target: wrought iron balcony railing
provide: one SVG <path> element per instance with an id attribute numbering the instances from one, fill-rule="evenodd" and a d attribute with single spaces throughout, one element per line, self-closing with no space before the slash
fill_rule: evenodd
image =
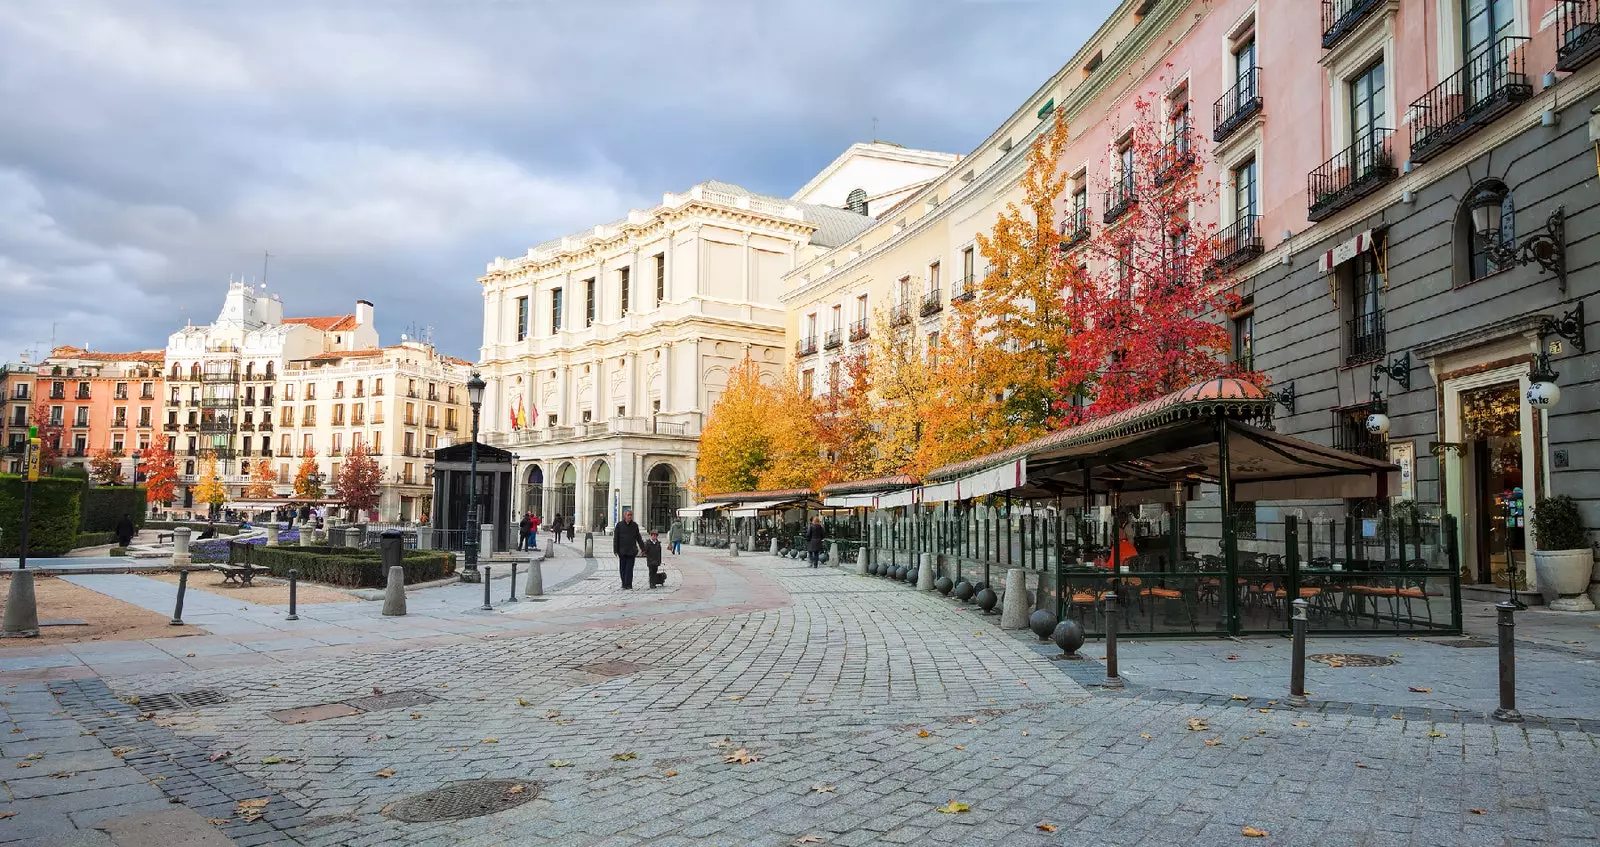
<path id="1" fill-rule="evenodd" d="M 1241 127 L 1262 110 L 1263 100 L 1260 91 L 1260 68 L 1256 67 L 1241 73 L 1238 83 L 1214 103 L 1213 114 L 1214 122 L 1213 141 L 1219 142 Z"/>
<path id="2" fill-rule="evenodd" d="M 1556 70 L 1570 72 L 1579 69 L 1600 54 L 1600 0 L 1565 0 L 1561 4 L 1558 30 Z"/>
<path id="3" fill-rule="evenodd" d="M 1345 362 L 1347 366 L 1360 364 L 1381 359 L 1386 352 L 1385 347 L 1384 314 L 1380 311 L 1360 315 L 1346 322 L 1346 348 Z"/>
<path id="4" fill-rule="evenodd" d="M 1061 224 L 1062 241 L 1060 247 L 1063 251 L 1068 250 L 1085 241 L 1090 236 L 1089 213 L 1088 207 L 1074 209 Z"/>
<path id="5" fill-rule="evenodd" d="M 922 296 L 918 314 L 924 317 L 931 316 L 940 312 L 943 308 L 942 292 L 940 288 L 935 287 Z"/>
<path id="6" fill-rule="evenodd" d="M 952 289 L 951 300 L 952 304 L 965 302 L 974 299 L 976 292 L 974 277 L 970 274 L 956 280 Z"/>
<path id="7" fill-rule="evenodd" d="M 808 336 L 798 340 L 796 344 L 796 354 L 801 357 L 811 355 L 817 353 L 817 340 L 815 336 Z"/>
<path id="8" fill-rule="evenodd" d="M 842 334 L 840 329 L 834 329 L 826 332 L 824 336 L 823 347 L 830 350 L 842 346 Z"/>
<path id="9" fill-rule="evenodd" d="M 1231 270 L 1261 255 L 1265 251 L 1261 231 L 1261 216 L 1253 214 L 1242 215 L 1234 224 L 1223 229 L 1218 233 L 1215 254 L 1215 265 L 1219 271 Z"/>
<path id="10" fill-rule="evenodd" d="M 1313 221 L 1321 221 L 1396 178 L 1398 174 L 1392 152 L 1392 128 L 1371 128 L 1360 134 L 1355 142 L 1312 171 L 1308 178 L 1308 217 Z"/>
<path id="11" fill-rule="evenodd" d="M 1181 128 L 1174 137 L 1162 145 L 1158 153 L 1158 169 L 1154 179 L 1156 186 L 1162 186 L 1177 180 L 1190 171 L 1196 160 L 1187 128 Z"/>
<path id="12" fill-rule="evenodd" d="M 849 340 L 852 342 L 858 342 L 866 339 L 869 335 L 869 329 L 868 320 L 864 318 L 851 323 L 849 329 Z"/>
<path id="13" fill-rule="evenodd" d="M 1133 173 L 1123 174 L 1111 187 L 1107 195 L 1106 208 L 1103 218 L 1105 224 L 1111 224 L 1122 216 L 1138 202 Z"/>
<path id="14" fill-rule="evenodd" d="M 1329 49 L 1353 30 L 1363 17 L 1380 6 L 1385 0 L 1322 0 L 1322 48 Z"/>
<path id="15" fill-rule="evenodd" d="M 900 326 L 908 324 L 911 319 L 909 304 L 898 304 L 891 307 L 890 314 L 890 322 L 891 326 Z"/>
<path id="16" fill-rule="evenodd" d="M 1410 158 L 1415 163 L 1426 162 L 1450 146 L 1464 139 L 1532 96 L 1532 89 L 1525 72 L 1525 48 L 1530 38 L 1508 36 L 1489 44 L 1468 59 L 1462 68 L 1451 75 L 1411 105 L 1412 140 Z"/>

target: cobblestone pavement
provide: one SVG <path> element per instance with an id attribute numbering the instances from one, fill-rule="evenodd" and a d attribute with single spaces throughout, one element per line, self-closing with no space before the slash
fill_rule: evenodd
<path id="1" fill-rule="evenodd" d="M 441 644 L 403 640 L 376 651 L 355 643 L 289 651 L 270 665 L 94 669 L 102 676 L 7 685 L 0 728 L 0 771 L 8 791 L 0 842 L 45 843 L 44 836 L 105 839 L 62 843 L 116 844 L 115 817 L 180 808 L 238 844 L 368 845 L 1174 844 L 1245 844 L 1245 826 L 1268 831 L 1261 843 L 1383 845 L 1596 844 L 1600 725 L 1574 720 L 1521 727 L 1404 711 L 1400 719 L 1355 707 L 1293 711 L 1256 697 L 1212 697 L 1144 685 L 1127 660 L 1132 690 L 1114 694 L 1091 687 L 1104 671 L 1095 661 L 1052 662 L 1030 637 L 997 632 L 997 619 L 898 585 L 779 559 L 695 552 L 678 560 L 683 585 L 672 595 L 554 609 L 494 615 L 515 627 Z M 517 780 L 525 803 L 495 815 L 407 824 L 385 814 L 397 800 L 453 782 L 486 778 Z M 286 725 L 268 713 L 348 700 L 369 709 L 361 712 Z M 217 705 L 159 710 L 154 694 L 210 689 L 228 698 Z M 1181 652 L 1255 649 L 1226 641 L 1124 645 Z M 563 590 L 589 597 L 612 589 L 581 578 Z M 239 802 L 267 800 L 259 820 L 246 821 Z M 1338 649 L 1374 652 L 1375 641 L 1350 639 Z M 1486 656 L 1493 652 L 1428 645 L 1440 651 Z M 383 709 L 377 693 L 402 702 Z"/>

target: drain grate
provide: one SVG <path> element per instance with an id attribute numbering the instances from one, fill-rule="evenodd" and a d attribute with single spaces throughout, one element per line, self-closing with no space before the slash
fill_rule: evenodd
<path id="1" fill-rule="evenodd" d="M 1487 648 L 1498 646 L 1495 642 L 1488 641 L 1471 638 L 1460 638 L 1458 639 L 1424 639 L 1429 643 L 1458 648 Z"/>
<path id="2" fill-rule="evenodd" d="M 454 782 L 433 790 L 401 799 L 383 809 L 382 813 L 387 817 L 406 822 L 431 822 L 452 820 L 494 814 L 520 805 L 536 798 L 541 790 L 538 783 L 508 779 L 485 779 Z"/>
<path id="3" fill-rule="evenodd" d="M 137 702 L 132 704 L 145 712 L 164 710 L 197 708 L 227 703 L 227 697 L 223 693 L 213 690 L 198 690 L 190 692 L 169 692 L 146 695 L 138 695 Z"/>
<path id="4" fill-rule="evenodd" d="M 651 666 L 622 660 L 613 660 L 594 663 L 578 667 L 577 670 L 604 677 L 620 677 L 636 673 L 649 668 Z"/>
<path id="5" fill-rule="evenodd" d="M 1398 664 L 1395 660 L 1391 658 L 1367 654 L 1318 654 L 1305 657 L 1311 661 L 1318 662 L 1333 667 L 1378 667 Z"/>
<path id="6" fill-rule="evenodd" d="M 347 705 L 367 712 L 406 707 L 436 702 L 439 698 L 425 692 L 412 690 L 404 690 L 378 695 L 342 701 Z"/>

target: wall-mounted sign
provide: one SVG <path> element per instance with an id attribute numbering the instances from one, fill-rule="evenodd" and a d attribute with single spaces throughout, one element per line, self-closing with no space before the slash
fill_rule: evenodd
<path id="1" fill-rule="evenodd" d="M 1415 443 L 1410 440 L 1400 442 L 1391 442 L 1389 446 L 1390 458 L 1393 463 L 1399 466 L 1401 479 L 1401 490 L 1399 496 L 1404 500 L 1415 500 Z"/>

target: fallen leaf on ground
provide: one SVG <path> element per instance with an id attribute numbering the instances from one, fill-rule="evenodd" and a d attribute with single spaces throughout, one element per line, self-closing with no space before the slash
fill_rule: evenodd
<path id="1" fill-rule="evenodd" d="M 960 751 L 965 751 L 966 747 L 962 745 L 956 745 L 953 749 Z"/>
<path id="2" fill-rule="evenodd" d="M 1298 721 L 1292 724 L 1292 726 L 1304 728 L 1310 726 L 1310 722 Z"/>
<path id="3" fill-rule="evenodd" d="M 560 717 L 561 712 L 557 710 L 547 710 L 542 717 L 545 719 L 554 719 Z"/>
<path id="4" fill-rule="evenodd" d="M 807 835 L 799 838 L 792 844 L 796 845 L 817 844 L 823 843 L 824 839 L 820 836 L 814 835 Z"/>
<path id="5" fill-rule="evenodd" d="M 1196 718 L 1189 718 L 1186 723 L 1188 730 L 1193 731 L 1206 731 L 1210 729 L 1205 719 Z"/>
<path id="6" fill-rule="evenodd" d="M 16 765 L 17 768 L 28 768 L 32 767 L 32 763 L 24 761 L 22 762 L 18 762 Z"/>
<path id="7" fill-rule="evenodd" d="M 499 739 L 490 737 L 492 738 L 484 738 L 481 743 L 486 744 L 497 744 Z"/>
<path id="8" fill-rule="evenodd" d="M 924 738 L 929 737 L 933 734 L 929 731 L 925 729 L 917 732 L 917 736 Z"/>
<path id="9" fill-rule="evenodd" d="M 218 826 L 231 822 L 233 818 L 207 818 L 207 823 Z"/>
<path id="10" fill-rule="evenodd" d="M 813 793 L 831 793 L 836 792 L 837 786 L 819 782 L 811 785 L 809 790 Z"/>
<path id="11" fill-rule="evenodd" d="M 1208 746 L 1219 746 L 1223 743 L 1218 739 L 1207 739 L 1203 742 Z"/>
<path id="12" fill-rule="evenodd" d="M 123 747 L 117 747 L 112 750 L 113 755 L 120 758 L 137 749 L 136 747 L 128 746 Z"/>
<path id="13" fill-rule="evenodd" d="M 1431 687 L 1420 687 L 1412 686 L 1407 689 L 1413 693 L 1431 693 Z"/>
<path id="14" fill-rule="evenodd" d="M 975 636 L 981 636 L 985 633 L 982 631 L 974 631 L 973 634 Z"/>
<path id="15" fill-rule="evenodd" d="M 1150 739 L 1153 737 L 1149 734 L 1141 734 L 1140 737 L 1144 739 Z"/>
<path id="16" fill-rule="evenodd" d="M 207 761 L 216 762 L 231 757 L 234 753 L 231 751 L 220 751 L 210 755 Z"/>
<path id="17" fill-rule="evenodd" d="M 366 741 L 371 742 L 383 740 L 390 738 L 387 734 L 378 733 L 367 737 Z"/>
<path id="18" fill-rule="evenodd" d="M 260 819 L 264 814 L 264 809 L 270 801 L 270 797 L 237 801 L 235 812 L 243 821 L 248 822 Z"/>
<path id="19" fill-rule="evenodd" d="M 1469 813 L 1476 815 L 1486 815 L 1488 810 L 1475 808 L 1473 809 L 1469 809 Z"/>
<path id="20" fill-rule="evenodd" d="M 522 785 L 513 785 L 507 789 L 507 793 L 513 795 L 523 793 L 526 788 Z"/>
<path id="21" fill-rule="evenodd" d="M 725 763 L 738 764 L 742 765 L 760 761 L 759 756 L 750 752 L 746 748 L 740 747 L 732 753 L 726 756 L 724 760 Z"/>
<path id="22" fill-rule="evenodd" d="M 572 766 L 572 763 L 568 761 L 557 759 L 559 760 L 552 760 L 548 762 L 548 767 L 555 768 L 563 768 Z"/>
<path id="23" fill-rule="evenodd" d="M 518 697 L 517 704 L 520 707 L 526 707 L 531 705 L 526 699 Z"/>
<path id="24" fill-rule="evenodd" d="M 1391 716 L 1391 719 L 1398 720 L 1404 720 L 1404 716 L 1401 714 L 1396 714 Z"/>
<path id="25" fill-rule="evenodd" d="M 1249 696 L 1237 694 L 1230 695 L 1230 700 L 1239 701 L 1247 701 L 1251 698 Z"/>
<path id="26" fill-rule="evenodd" d="M 1432 731 L 1428 733 L 1428 737 L 1433 738 L 1443 738 L 1448 736 L 1445 733 L 1436 731 Z"/>
<path id="27" fill-rule="evenodd" d="M 382 696 L 384 692 L 381 688 L 377 687 L 372 687 L 371 692 L 373 696 Z"/>
<path id="28" fill-rule="evenodd" d="M 7 819 L 17 816 L 17 812 L 13 811 L 5 811 L 0 813 L 0 820 Z"/>
<path id="29" fill-rule="evenodd" d="M 1362 762 L 1354 762 L 1355 767 L 1363 769 L 1367 769 L 1369 766 Z"/>
<path id="30" fill-rule="evenodd" d="M 726 699 L 730 701 L 740 701 L 744 699 L 744 695 L 732 695 L 726 698 Z"/>
<path id="31" fill-rule="evenodd" d="M 27 755 L 23 758 L 30 761 L 36 761 L 42 759 L 45 755 L 41 753 L 32 753 Z"/>
<path id="32" fill-rule="evenodd" d="M 1241 833 L 1244 837 L 1259 838 L 1268 836 L 1270 833 L 1265 830 L 1249 826 L 1242 827 Z"/>
<path id="33" fill-rule="evenodd" d="M 678 775 L 678 771 L 674 770 L 667 770 L 664 775 L 666 777 L 673 777 Z"/>
<path id="34" fill-rule="evenodd" d="M 1238 654 L 1231 654 L 1225 657 L 1225 661 L 1235 661 L 1241 658 Z"/>
<path id="35" fill-rule="evenodd" d="M 375 775 L 384 778 L 389 778 L 396 775 L 396 771 L 390 768 L 386 768 L 376 772 Z"/>
<path id="36" fill-rule="evenodd" d="M 1035 828 L 1043 832 L 1050 833 L 1056 832 L 1058 829 L 1057 825 L 1046 823 L 1038 823 Z"/>
<path id="37" fill-rule="evenodd" d="M 952 814 L 965 813 L 970 811 L 970 807 L 968 804 L 951 799 L 946 805 L 936 808 L 936 811 L 947 814 Z"/>
<path id="38" fill-rule="evenodd" d="M 50 777 L 56 779 L 66 779 L 75 776 L 75 772 L 63 771 L 50 774 Z"/>
<path id="39" fill-rule="evenodd" d="M 282 758 L 277 756 L 268 756 L 261 759 L 261 764 L 269 765 L 282 763 Z"/>
<path id="40" fill-rule="evenodd" d="M 632 752 L 625 752 L 611 755 L 611 759 L 618 761 L 624 761 L 636 759 L 637 757 L 636 753 Z"/>
<path id="41" fill-rule="evenodd" d="M 1261 713 L 1266 713 L 1270 714 L 1273 710 L 1269 708 L 1259 708 L 1257 711 Z"/>
<path id="42" fill-rule="evenodd" d="M 422 719 L 422 714 L 418 713 L 411 713 L 409 717 L 414 720 Z"/>
<path id="43" fill-rule="evenodd" d="M 191 652 L 186 654 L 186 657 L 191 658 L 197 657 L 195 653 Z"/>

